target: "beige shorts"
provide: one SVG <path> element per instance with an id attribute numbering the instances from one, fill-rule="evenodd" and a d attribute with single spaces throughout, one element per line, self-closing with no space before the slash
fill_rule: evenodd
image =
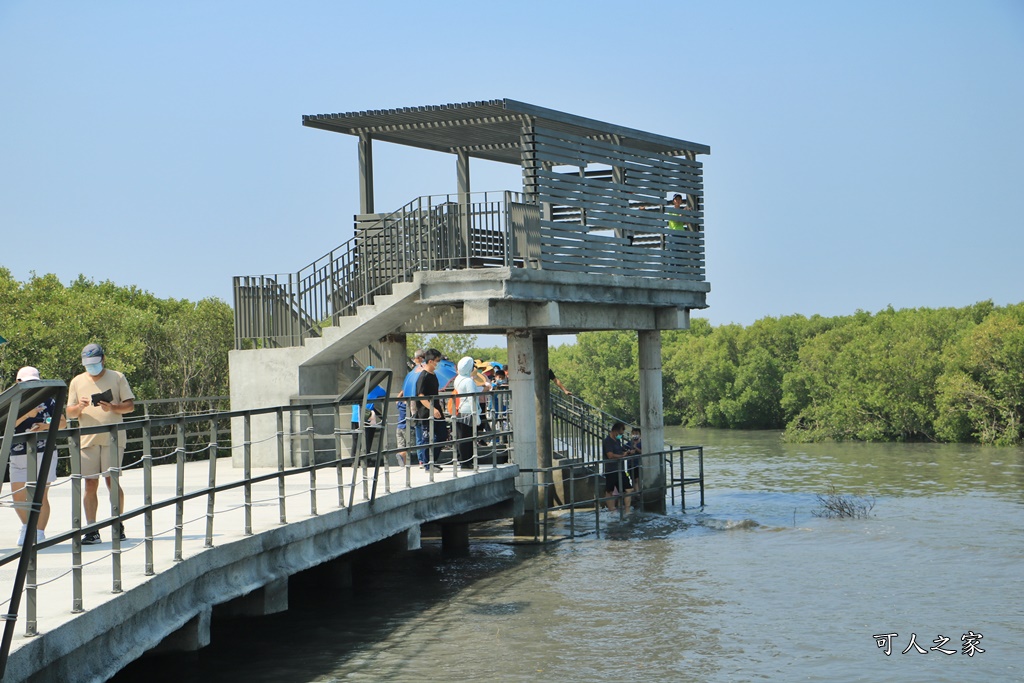
<path id="1" fill-rule="evenodd" d="M 27 481 L 28 457 L 25 453 L 21 455 L 10 455 L 10 473 L 11 481 L 23 483 Z M 56 449 L 53 453 L 47 478 L 47 483 L 53 483 L 56 478 L 56 471 L 58 456 Z M 36 456 L 36 465 L 37 473 L 41 468 L 43 457 L 42 449 L 39 449 Z"/>
<path id="2" fill-rule="evenodd" d="M 89 445 L 81 448 L 81 471 L 84 478 L 93 479 L 98 477 L 101 473 L 109 477 L 109 469 L 113 466 L 120 466 L 120 448 L 116 452 L 109 445 Z"/>

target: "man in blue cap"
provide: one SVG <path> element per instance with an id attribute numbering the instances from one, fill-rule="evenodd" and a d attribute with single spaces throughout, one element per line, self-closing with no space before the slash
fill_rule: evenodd
<path id="1" fill-rule="evenodd" d="M 85 372 L 78 375 L 69 383 L 66 413 L 69 418 L 78 419 L 80 427 L 116 424 L 123 422 L 123 415 L 134 411 L 134 395 L 124 375 L 105 367 L 105 352 L 99 344 L 91 343 L 83 349 L 81 357 Z M 119 431 L 117 440 L 112 442 L 109 433 L 90 434 L 81 436 L 81 465 L 85 486 L 83 501 L 87 525 L 95 523 L 98 507 L 98 477 L 103 473 L 109 490 L 111 486 L 109 472 L 111 468 L 121 466 L 126 437 L 124 431 Z M 99 532 L 93 531 L 83 536 L 82 545 L 101 543 Z M 123 524 L 119 523 L 112 531 L 120 534 L 121 541 L 126 539 Z M 125 509 L 123 488 L 119 488 L 119 509 L 122 513 Z"/>

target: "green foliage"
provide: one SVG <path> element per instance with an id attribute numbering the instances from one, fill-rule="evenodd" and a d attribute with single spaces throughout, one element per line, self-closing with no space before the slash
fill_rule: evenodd
<path id="1" fill-rule="evenodd" d="M 443 333 L 430 336 L 424 334 L 410 333 L 407 337 L 407 352 L 409 359 L 413 357 L 415 350 L 422 349 L 436 348 L 446 357 L 454 361 L 467 355 L 474 355 L 474 358 L 479 357 L 474 354 L 474 349 L 477 339 L 477 335 L 467 334 Z"/>
<path id="2" fill-rule="evenodd" d="M 549 351 L 549 365 L 563 384 L 576 395 L 610 413 L 631 422 L 639 420 L 639 377 L 637 353 L 637 333 L 632 331 L 584 332 L 578 335 L 576 344 L 557 347 Z"/>
<path id="3" fill-rule="evenodd" d="M 96 283 L 81 276 L 66 288 L 54 275 L 35 276 L 23 284 L 13 279 L 9 270 L 0 267 L 0 332 L 11 342 L 0 348 L 0 375 L 5 386 L 11 383 L 18 368 L 27 365 L 36 366 L 43 377 L 69 380 L 81 372 L 80 351 L 89 342 L 99 342 L 105 349 L 109 367 L 126 373 L 136 395 L 141 399 L 226 395 L 228 388 L 228 354 L 233 342 L 233 316 L 230 307 L 218 299 L 206 299 L 197 303 L 160 298 L 134 287 L 122 287 L 110 282 Z"/>
<path id="4" fill-rule="evenodd" d="M 983 444 L 1010 445 L 1024 442 L 1024 304 L 1017 304 L 994 312 L 974 327 L 955 344 L 950 346 L 945 357 L 947 370 L 938 383 L 936 432 L 941 439 L 949 441 L 976 440 Z"/>
<path id="5" fill-rule="evenodd" d="M 498 362 L 507 368 L 508 362 L 508 353 L 507 348 L 499 347 L 474 347 L 468 350 L 467 354 L 477 359 L 485 361 L 493 361 Z"/>
<path id="6" fill-rule="evenodd" d="M 851 316 L 764 318 L 745 328 L 736 324 L 713 327 L 703 319 L 693 319 L 690 329 L 662 334 L 665 423 L 743 429 L 785 429 L 789 440 L 896 440 L 975 441 L 987 444 L 1018 444 L 1024 442 L 1024 303 L 1001 308 L 987 301 L 963 308 L 885 310 L 876 314 L 860 311 Z M 580 334 L 576 345 L 551 350 L 550 365 L 576 394 L 613 414 L 635 421 L 639 402 L 636 334 L 629 331 Z"/>
<path id="7" fill-rule="evenodd" d="M 936 386 L 944 371 L 943 348 L 974 323 L 970 309 L 908 309 L 896 311 L 890 308 L 874 316 L 858 313 L 843 324 L 809 339 L 800 352 L 799 364 L 784 380 L 783 407 L 792 417 L 786 429 L 790 438 L 801 440 L 833 439 L 882 440 L 935 440 Z"/>

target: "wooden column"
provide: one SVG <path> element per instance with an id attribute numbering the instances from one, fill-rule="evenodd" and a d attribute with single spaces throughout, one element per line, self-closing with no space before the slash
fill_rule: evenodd
<path id="1" fill-rule="evenodd" d="M 367 133 L 360 133 L 358 146 L 359 183 L 360 205 L 360 214 L 366 214 L 374 213 L 373 167 L 372 154 L 372 137 Z"/>
<path id="2" fill-rule="evenodd" d="M 468 269 L 470 265 L 470 258 L 472 251 L 470 228 L 472 223 L 470 213 L 470 196 L 471 190 L 469 156 L 465 151 L 459 150 L 455 153 L 457 157 L 457 185 L 459 209 L 459 226 L 461 239 L 465 250 L 465 264 Z"/>

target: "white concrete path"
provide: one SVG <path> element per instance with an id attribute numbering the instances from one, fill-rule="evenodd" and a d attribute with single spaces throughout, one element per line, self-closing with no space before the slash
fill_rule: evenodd
<path id="1" fill-rule="evenodd" d="M 79 616 L 73 613 L 71 541 L 37 551 L 37 619 L 40 636 L 25 637 L 27 605 L 23 596 L 11 653 Z M 102 531 L 102 544 L 83 547 L 83 607 L 88 612 L 119 597 L 113 591 L 112 567 L 114 559 L 109 528 Z M 136 516 L 125 523 L 128 540 L 121 543 L 121 586 L 125 593 L 151 580 L 145 574 L 144 517 Z M 244 531 L 243 486 L 216 495 L 213 546 L 222 546 L 247 537 Z M 186 560 L 206 552 L 205 541 L 208 497 L 203 495 L 184 504 L 182 557 Z M 254 534 L 281 527 L 277 479 L 252 485 L 252 530 Z M 175 512 L 174 505 L 153 512 L 154 567 L 157 574 L 174 566 Z M 378 500 L 407 490 L 431 485 L 431 476 L 420 467 L 393 467 L 380 469 L 377 491 Z M 50 488 L 51 517 L 45 533 L 49 539 L 72 528 L 71 507 L 72 488 L 70 478 L 60 478 Z M 312 519 L 310 474 L 302 473 L 286 477 L 286 515 L 289 523 Z M 340 510 L 337 468 L 325 468 L 316 472 L 316 506 L 319 517 Z M 10 485 L 3 487 L 7 509 L 0 510 L 0 556 L 6 557 L 17 551 L 17 538 L 21 525 L 13 509 L 9 509 Z M 172 464 L 153 467 L 153 502 L 174 497 L 176 490 L 176 467 Z M 126 497 L 126 509 L 129 513 L 143 505 L 143 469 L 137 468 L 123 471 L 121 481 Z M 204 461 L 185 463 L 185 492 L 206 489 L 209 478 L 209 463 Z M 12 561 L 0 568 L 0 613 L 7 612 L 18 561 Z M 233 468 L 230 456 L 217 459 L 216 484 L 221 485 L 242 480 L 242 470 Z M 449 491 L 462 490 L 445 486 L 443 482 L 474 477 L 472 469 L 455 471 L 447 464 L 441 472 L 433 473 L 433 482 Z M 354 506 L 367 505 L 361 472 L 354 488 Z M 343 498 L 347 505 L 351 488 L 352 468 L 343 468 Z M 104 485 L 100 486 L 100 511 L 110 508 Z M 514 467 L 501 465 L 502 479 L 513 476 Z M 252 477 L 272 473 L 274 469 L 252 469 Z M 480 475 L 494 474 L 492 465 L 481 466 Z"/>

